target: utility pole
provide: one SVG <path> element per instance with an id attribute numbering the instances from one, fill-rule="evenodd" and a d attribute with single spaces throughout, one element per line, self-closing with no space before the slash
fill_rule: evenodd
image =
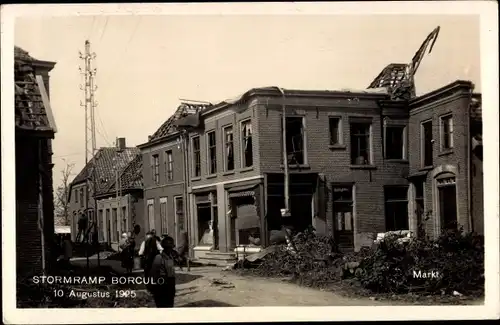
<path id="1" fill-rule="evenodd" d="M 124 222 L 123 217 L 121 211 L 122 211 L 121 204 L 121 198 L 122 194 L 121 187 L 120 171 L 118 167 L 119 160 L 119 155 L 121 154 L 122 150 L 120 141 L 117 137 L 116 140 L 115 144 L 118 155 L 114 158 L 115 162 L 114 166 L 115 172 L 115 188 L 116 192 L 117 212 L 117 222 L 119 219 L 119 224 L 121 225 L 118 236 L 118 241 L 120 241 L 121 237 L 120 237 L 123 231 L 124 227 L 123 222 Z"/>
<path id="2" fill-rule="evenodd" d="M 80 59 L 84 61 L 84 69 L 79 68 L 80 72 L 84 77 L 84 84 L 79 87 L 84 91 L 84 102 L 80 104 L 85 109 L 85 165 L 91 164 L 86 180 L 85 212 L 87 215 L 89 227 L 86 238 L 87 250 L 87 269 L 89 266 L 88 236 L 93 226 L 96 234 L 98 234 L 97 223 L 97 206 L 96 197 L 97 183 L 96 178 L 97 174 L 95 154 L 97 150 L 96 145 L 95 112 L 95 108 L 97 104 L 95 100 L 95 91 L 98 90 L 94 80 L 96 73 L 96 69 L 92 67 L 92 63 L 96 56 L 90 49 L 90 41 L 85 40 L 85 53 L 78 52 Z M 94 206 L 92 215 L 89 212 L 90 193 L 93 193 Z M 97 246 L 98 264 L 100 266 L 99 248 Z M 92 242 L 96 239 L 93 237 Z"/>

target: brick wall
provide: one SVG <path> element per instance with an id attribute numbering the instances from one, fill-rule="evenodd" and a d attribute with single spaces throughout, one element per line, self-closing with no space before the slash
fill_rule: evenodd
<path id="1" fill-rule="evenodd" d="M 39 178 L 37 163 L 38 165 L 38 145 L 35 138 L 28 138 L 16 137 L 16 258 L 17 269 L 18 273 L 41 273 L 42 269 L 41 234 L 38 227 L 38 205 L 39 197 L 38 190 Z"/>
<path id="2" fill-rule="evenodd" d="M 385 231 L 384 200 L 383 185 L 408 185 L 405 177 L 408 172 L 408 165 L 407 161 L 392 162 L 384 160 L 382 148 L 382 121 L 381 110 L 375 99 L 361 99 L 357 101 L 349 101 L 349 98 L 306 98 L 298 99 L 290 98 L 285 102 L 291 106 L 287 108 L 287 115 L 295 113 L 305 117 L 308 166 L 302 170 L 290 169 L 290 173 L 322 173 L 327 186 L 326 197 L 319 208 L 325 210 L 326 228 L 328 234 L 333 234 L 333 224 L 331 188 L 332 183 L 354 183 L 355 206 L 354 210 L 355 220 L 354 225 L 356 234 L 355 243 L 357 247 L 368 243 L 375 232 Z M 260 151 L 260 164 L 262 173 L 281 173 L 282 152 L 281 147 L 281 106 L 276 99 L 264 98 L 258 108 L 258 128 Z M 350 126 L 349 119 L 358 118 L 370 118 L 372 122 L 372 132 L 373 169 L 361 169 L 351 166 L 350 141 Z M 329 116 L 341 116 L 343 145 L 332 149 L 329 145 Z"/>
<path id="3" fill-rule="evenodd" d="M 410 107 L 410 141 L 409 145 L 410 153 L 410 172 L 415 173 L 425 170 L 429 171 L 426 177 L 424 194 L 425 210 L 433 215 L 426 223 L 425 228 L 428 235 L 435 236 L 440 232 L 437 226 L 438 212 L 435 203 L 437 199 L 434 186 L 434 176 L 441 172 L 450 171 L 456 174 L 457 207 L 458 223 L 464 226 L 465 231 L 469 230 L 469 218 L 468 195 L 469 191 L 468 172 L 468 141 L 470 86 L 450 87 L 444 92 L 438 93 L 423 100 L 412 103 Z M 430 168 L 424 169 L 421 163 L 421 123 L 432 119 L 433 151 L 433 164 Z M 453 150 L 444 152 L 441 150 L 440 117 L 451 113 L 453 117 Z"/>

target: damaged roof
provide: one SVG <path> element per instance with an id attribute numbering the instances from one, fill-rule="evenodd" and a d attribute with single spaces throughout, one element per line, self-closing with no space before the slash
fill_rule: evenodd
<path id="1" fill-rule="evenodd" d="M 138 148 L 134 147 L 130 147 L 119 150 L 115 147 L 104 147 L 99 149 L 95 155 L 91 160 L 74 179 L 71 184 L 72 186 L 86 181 L 87 177 L 90 177 L 92 166 L 95 160 L 96 168 L 95 172 L 96 178 L 96 194 L 107 193 L 109 188 L 115 181 L 116 177 L 115 170 L 118 169 L 121 173 L 128 165 L 140 152 Z"/>
<path id="2" fill-rule="evenodd" d="M 183 118 L 189 115 L 193 115 L 198 113 L 207 107 L 211 106 L 211 104 L 201 104 L 181 103 L 173 115 L 168 118 L 166 122 L 165 122 L 159 127 L 155 133 L 148 138 L 148 142 L 151 142 L 167 136 L 173 134 L 179 130 L 174 122 Z"/>
<path id="3" fill-rule="evenodd" d="M 400 63 L 394 63 L 387 65 L 371 83 L 367 89 L 386 88 L 392 99 L 404 99 L 408 100 L 416 96 L 415 85 L 413 80 L 408 80 L 407 73 L 408 65 Z"/>
<path id="4" fill-rule="evenodd" d="M 15 122 L 16 128 L 20 130 L 56 132 L 55 122 L 50 105 L 49 97 L 42 78 L 40 75 L 36 75 L 36 70 L 31 61 L 37 61 L 26 52 L 15 45 L 14 53 L 15 93 Z"/>
<path id="5" fill-rule="evenodd" d="M 142 164 L 143 166 L 142 154 L 137 154 L 132 160 L 123 170 L 120 176 L 120 182 L 122 191 L 127 190 L 142 189 L 143 187 Z M 114 177 L 113 181 L 107 190 L 107 192 L 112 192 L 116 191 L 116 180 Z"/>

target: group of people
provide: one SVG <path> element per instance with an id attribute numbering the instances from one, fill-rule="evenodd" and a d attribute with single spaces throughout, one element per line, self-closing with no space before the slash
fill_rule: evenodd
<path id="1" fill-rule="evenodd" d="M 173 307 L 175 294 L 175 263 L 182 267 L 184 257 L 175 250 L 175 240 L 170 236 L 162 234 L 161 238 L 157 236 L 154 229 L 146 234 L 145 240 L 141 244 L 137 254 L 140 259 L 142 268 L 143 268 L 145 277 L 155 279 L 147 287 L 148 291 L 152 294 L 157 307 L 164 308 Z M 120 244 L 122 265 L 129 274 L 134 267 L 135 251 L 136 243 L 132 233 L 124 233 Z"/>

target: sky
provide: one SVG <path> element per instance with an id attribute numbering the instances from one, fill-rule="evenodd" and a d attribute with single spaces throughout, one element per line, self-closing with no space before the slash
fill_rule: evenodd
<path id="1" fill-rule="evenodd" d="M 388 63 L 408 63 L 429 33 L 437 26 L 441 26 L 441 31 L 431 53 L 425 56 L 415 77 L 418 96 L 460 79 L 475 82 L 477 92 L 481 92 L 480 77 L 479 16 L 437 15 L 223 15 L 133 15 L 123 16 L 101 15 L 97 16 L 45 17 L 17 18 L 14 31 L 15 43 L 36 58 L 57 63 L 51 74 L 50 89 L 51 103 L 58 130 L 53 145 L 54 157 L 54 188 L 60 184 L 62 171 L 67 163 L 75 163 L 74 176 L 83 168 L 85 161 L 84 109 L 79 104 L 84 98 L 81 83 L 79 51 L 84 51 L 84 42 L 88 39 L 95 54 L 94 66 L 97 70 L 96 79 L 96 130 L 97 146 L 113 146 L 116 137 L 125 137 L 128 147 L 142 144 L 176 110 L 181 98 L 216 102 L 239 95 L 250 88 L 275 85 L 289 89 L 337 90 L 344 88 L 365 89 Z"/>

